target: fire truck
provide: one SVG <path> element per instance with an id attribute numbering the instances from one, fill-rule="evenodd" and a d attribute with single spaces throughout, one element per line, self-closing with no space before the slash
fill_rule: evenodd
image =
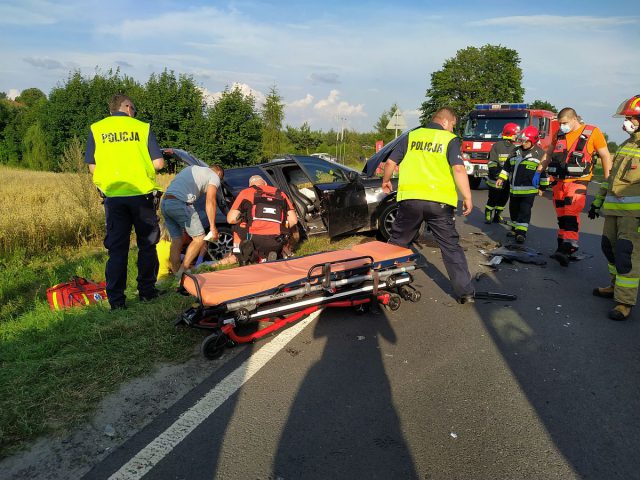
<path id="1" fill-rule="evenodd" d="M 531 125 L 537 127 L 540 132 L 540 147 L 546 150 L 558 128 L 558 124 L 555 113 L 546 110 L 530 109 L 527 103 L 512 103 L 506 104 L 496 103 L 494 104 L 477 104 L 467 118 L 462 138 L 461 149 L 471 188 L 478 189 L 483 177 L 487 177 L 489 152 L 493 144 L 500 139 L 503 127 L 506 123 L 512 122 L 518 124 L 521 129 Z"/>

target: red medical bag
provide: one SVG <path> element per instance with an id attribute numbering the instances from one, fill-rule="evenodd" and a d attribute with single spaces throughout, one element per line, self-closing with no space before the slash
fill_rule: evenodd
<path id="1" fill-rule="evenodd" d="M 82 306 L 108 299 L 107 298 L 105 282 L 96 283 L 81 277 L 72 277 L 69 282 L 59 284 L 47 289 L 47 297 L 50 307 L 55 310 L 59 310 L 76 306 Z"/>

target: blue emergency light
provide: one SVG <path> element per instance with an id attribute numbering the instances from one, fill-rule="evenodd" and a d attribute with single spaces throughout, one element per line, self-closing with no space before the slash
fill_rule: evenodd
<path id="1" fill-rule="evenodd" d="M 498 109 L 505 110 L 528 109 L 530 104 L 522 103 L 513 103 L 505 104 L 493 103 L 488 104 L 476 104 L 475 107 L 476 110 L 500 110 Z"/>

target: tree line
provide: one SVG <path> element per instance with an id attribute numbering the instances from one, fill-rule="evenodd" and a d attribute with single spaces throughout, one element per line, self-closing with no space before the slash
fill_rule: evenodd
<path id="1" fill-rule="evenodd" d="M 385 128 L 397 107 L 395 103 L 386 111 L 382 112 L 370 132 L 313 130 L 307 122 L 298 127 L 284 125 L 284 102 L 275 85 L 269 89 L 264 104 L 258 106 L 254 97 L 243 93 L 239 88 L 226 88 L 215 102 L 208 104 L 202 91 L 191 76 L 167 70 L 150 76 L 144 84 L 139 82 L 116 69 L 84 76 L 78 71 L 73 72 L 47 95 L 37 88 L 27 88 L 14 100 L 8 99 L 5 93 L 0 92 L 0 164 L 38 170 L 61 171 L 61 155 L 74 138 L 85 142 L 90 124 L 106 117 L 108 100 L 116 93 L 125 93 L 135 101 L 139 119 L 149 122 L 161 146 L 185 149 L 205 161 L 229 167 L 255 164 L 285 153 L 302 154 L 326 152 L 335 156 L 339 152 L 344 152 L 347 163 L 355 163 L 373 154 L 376 140 L 390 141 L 395 133 Z M 441 69 L 432 73 L 424 102 L 420 108 L 420 123 L 425 124 L 436 109 L 446 105 L 453 107 L 462 119 L 478 103 L 523 101 L 522 73 L 518 52 L 502 46 L 486 45 L 482 47 L 467 47 L 445 61 Z M 537 100 L 532 104 L 537 108 L 556 110 L 548 101 Z"/>

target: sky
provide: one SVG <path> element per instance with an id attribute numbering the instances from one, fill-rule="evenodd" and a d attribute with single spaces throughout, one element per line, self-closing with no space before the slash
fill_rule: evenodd
<path id="1" fill-rule="evenodd" d="M 63 84 L 73 70 L 88 76 L 114 68 L 144 84 L 152 73 L 166 69 L 190 75 L 208 96 L 215 99 L 225 87 L 236 85 L 255 96 L 258 104 L 274 85 L 285 102 L 285 123 L 297 127 L 307 120 L 313 129 L 347 128 L 370 132 L 381 114 L 397 102 L 410 127 L 418 124 L 418 109 L 425 98 L 431 75 L 462 48 L 492 44 L 515 49 L 520 55 L 526 101 L 546 100 L 559 108 L 571 106 L 589 123 L 596 124 L 616 142 L 624 140 L 620 119 L 611 117 L 622 100 L 640 92 L 640 14 L 636 1 L 562 1 L 510 2 L 459 0 L 455 2 L 411 1 L 366 1 L 335 0 L 290 2 L 141 0 L 130 2 L 120 0 L 100 1 L 0 0 L 0 90 L 12 96 L 33 86 L 48 94 L 53 87 Z"/>

